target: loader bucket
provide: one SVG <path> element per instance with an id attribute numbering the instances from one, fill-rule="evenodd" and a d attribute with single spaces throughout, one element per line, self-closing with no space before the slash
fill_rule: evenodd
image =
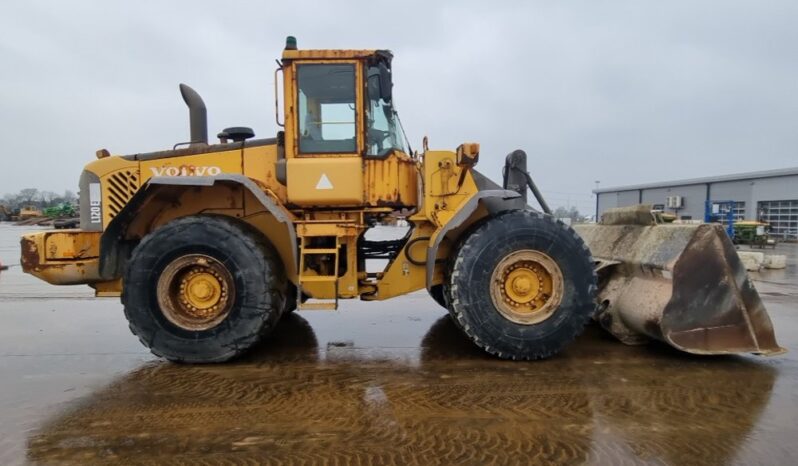
<path id="1" fill-rule="evenodd" d="M 597 319 L 603 327 L 623 342 L 629 344 L 641 344 L 651 339 L 657 339 L 687 353 L 706 354 L 753 353 L 764 355 L 774 355 L 786 351 L 777 344 L 770 318 L 732 243 L 720 224 L 661 224 L 648 205 L 627 208 L 611 209 L 604 214 L 600 224 L 575 225 L 576 229 L 590 249 L 595 260 L 599 282 Z"/>

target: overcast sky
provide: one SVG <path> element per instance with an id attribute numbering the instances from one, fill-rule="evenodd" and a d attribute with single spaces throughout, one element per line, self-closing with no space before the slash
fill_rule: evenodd
<path id="1" fill-rule="evenodd" d="M 520 147 L 530 155 L 530 171 L 553 206 L 572 204 L 589 213 L 594 209 L 591 193 L 597 179 L 605 186 L 798 166 L 798 1 L 779 1 L 469 2 L 298 2 L 36 1 L 4 1 L 0 23 L 0 195 L 27 187 L 57 191 L 76 190 L 79 173 L 99 147 L 120 154 L 164 149 L 188 138 L 188 113 L 178 93 L 178 82 L 187 82 L 202 95 L 208 107 L 210 135 L 227 126 L 250 125 L 259 137 L 274 136 L 273 71 L 287 35 L 296 35 L 300 48 L 386 48 L 394 51 L 394 99 L 413 146 L 428 134 L 431 148 L 452 149 L 465 140 L 481 142 L 480 170 L 498 181 L 505 154 Z"/>

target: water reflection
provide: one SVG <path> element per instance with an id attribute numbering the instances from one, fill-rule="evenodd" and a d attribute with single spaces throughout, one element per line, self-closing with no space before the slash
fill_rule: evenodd
<path id="1" fill-rule="evenodd" d="M 404 357 L 392 358 L 385 348 L 375 353 L 347 341 L 319 341 L 310 324 L 295 314 L 283 321 L 275 335 L 235 365 L 183 366 L 160 362 L 147 364 L 123 376 L 49 420 L 28 438 L 28 459 L 33 462 L 151 461 L 168 460 L 188 462 L 315 462 L 325 459 L 345 463 L 576 463 L 615 464 L 633 462 L 722 464 L 729 462 L 746 443 L 747 437 L 770 397 L 776 373 L 771 367 L 738 358 L 704 359 L 683 356 L 665 349 L 626 348 L 592 331 L 561 357 L 537 363 L 508 363 L 487 357 L 473 347 L 445 316 L 434 323 L 418 345 L 419 363 L 407 363 Z"/>

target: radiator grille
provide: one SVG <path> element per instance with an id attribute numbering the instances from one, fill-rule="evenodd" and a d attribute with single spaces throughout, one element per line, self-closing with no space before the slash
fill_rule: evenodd
<path id="1" fill-rule="evenodd" d="M 109 176 L 104 180 L 106 185 L 106 200 L 105 204 L 109 220 L 114 218 L 124 207 L 130 199 L 137 191 L 139 187 L 139 176 L 137 171 L 131 170 L 122 170 Z"/>

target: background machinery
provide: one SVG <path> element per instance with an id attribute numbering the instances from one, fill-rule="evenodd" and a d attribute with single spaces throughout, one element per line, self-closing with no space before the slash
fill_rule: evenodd
<path id="1" fill-rule="evenodd" d="M 657 338 L 690 352 L 715 353 L 742 351 L 771 354 L 779 352 L 766 311 L 735 256 L 727 254 L 728 238 L 715 227 L 680 226 L 674 237 L 642 212 L 611 213 L 605 222 L 579 234 L 552 217 L 526 169 L 526 154 L 517 150 L 507 156 L 502 186 L 474 170 L 480 155 L 477 143 L 464 143 L 455 150 L 410 150 L 392 101 L 391 53 L 384 50 L 297 50 L 295 38 L 289 37 L 276 73 L 278 123 L 282 128 L 274 138 L 255 139 L 252 129 L 237 126 L 218 133 L 219 143 L 208 143 L 205 103 L 191 87 L 179 86 L 190 113 L 191 140 L 182 147 L 164 151 L 114 156 L 102 148 L 80 176 L 80 229 L 39 232 L 22 237 L 23 270 L 54 284 L 90 284 L 99 296 L 120 296 L 132 331 L 156 354 L 177 362 L 220 362 L 241 354 L 274 329 L 281 316 L 295 309 L 337 309 L 339 299 L 383 300 L 424 289 L 449 312 L 459 328 L 482 350 L 505 359 L 534 359 L 552 356 L 577 336 L 593 317 L 627 343 Z M 410 226 L 403 239 L 372 241 L 364 235 L 372 226 L 399 211 Z M 382 271 L 370 273 L 365 264 L 372 259 L 388 259 Z M 719 265 L 700 274 L 690 268 L 696 260 Z M 538 212 L 526 204 L 529 187 L 544 211 Z M 707 295 L 706 284 L 728 283 Z"/>
<path id="2" fill-rule="evenodd" d="M 706 200 L 705 202 L 704 223 L 718 223 L 723 225 L 728 237 L 734 240 L 735 234 L 734 226 L 735 220 L 735 208 L 737 204 L 735 201 L 729 200 L 723 200 L 719 201 L 715 200 Z"/>
<path id="3" fill-rule="evenodd" d="M 77 215 L 75 207 L 71 204 L 67 202 L 64 202 L 51 207 L 48 207 L 43 210 L 43 215 L 47 217 L 55 219 L 60 218 L 68 218 Z"/>
<path id="4" fill-rule="evenodd" d="M 20 208 L 19 213 L 15 216 L 20 220 L 25 220 L 40 217 L 44 216 L 43 215 L 42 211 L 37 207 L 33 205 L 25 205 Z"/>
<path id="5" fill-rule="evenodd" d="M 775 249 L 776 241 L 770 237 L 770 224 L 758 221 L 738 221 L 733 224 L 734 230 L 734 235 L 733 239 L 736 244 L 747 244 L 753 247 L 757 247 L 764 248 L 769 246 Z"/>

